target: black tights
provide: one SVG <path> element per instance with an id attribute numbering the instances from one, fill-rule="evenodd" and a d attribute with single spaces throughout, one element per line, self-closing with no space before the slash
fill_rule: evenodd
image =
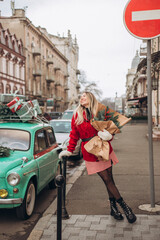
<path id="1" fill-rule="evenodd" d="M 115 184 L 112 173 L 112 165 L 111 167 L 100 172 L 98 172 L 98 174 L 101 178 L 105 184 L 106 187 L 108 192 L 109 198 L 113 198 L 113 197 L 117 200 L 121 198 L 121 196 Z"/>

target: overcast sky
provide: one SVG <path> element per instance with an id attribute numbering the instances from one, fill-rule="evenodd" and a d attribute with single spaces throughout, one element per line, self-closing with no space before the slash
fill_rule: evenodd
<path id="1" fill-rule="evenodd" d="M 131 65 L 132 60 L 136 53 L 136 50 L 140 49 L 141 40 L 135 38 L 129 34 L 124 25 L 123 20 L 123 12 L 128 0 L 15 0 L 15 8 L 23 8 L 27 6 L 26 11 L 26 15 L 32 22 L 36 26 L 40 26 L 46 28 L 49 33 L 56 35 L 58 33 L 62 36 L 67 36 L 68 29 L 70 29 L 73 39 L 76 35 L 79 47 L 79 59 L 78 68 L 83 69 L 86 73 L 88 81 L 95 81 L 99 87 L 103 92 L 103 98 L 108 97 L 114 97 L 117 91 L 118 97 L 125 93 L 125 89 L 126 75 Z M 4 0 L 0 2 L 1 16 L 11 16 L 10 0 Z"/>

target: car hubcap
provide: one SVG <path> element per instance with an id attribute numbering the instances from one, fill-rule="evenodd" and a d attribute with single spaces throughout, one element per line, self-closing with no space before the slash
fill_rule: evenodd
<path id="1" fill-rule="evenodd" d="M 28 216 L 29 214 L 29 217 L 32 213 L 34 208 L 35 200 L 35 188 L 33 184 L 31 184 L 28 189 L 26 201 L 26 210 Z"/>

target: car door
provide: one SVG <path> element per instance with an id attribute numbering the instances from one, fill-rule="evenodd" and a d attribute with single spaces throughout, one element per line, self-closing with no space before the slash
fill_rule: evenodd
<path id="1" fill-rule="evenodd" d="M 53 167 L 52 153 L 50 150 L 47 134 L 45 128 L 42 129 L 37 131 L 35 135 L 35 139 L 34 154 L 34 158 L 36 159 L 38 167 L 38 190 L 40 191 L 49 181 L 52 177 L 52 172 L 51 170 Z"/>
<path id="2" fill-rule="evenodd" d="M 52 165 L 52 169 L 53 179 L 55 175 L 58 167 L 59 159 L 58 157 L 60 150 L 58 147 L 58 143 L 57 145 L 56 140 L 53 130 L 54 129 L 50 127 L 46 129 L 46 131 L 48 139 L 51 156 L 52 162 L 53 163 Z"/>

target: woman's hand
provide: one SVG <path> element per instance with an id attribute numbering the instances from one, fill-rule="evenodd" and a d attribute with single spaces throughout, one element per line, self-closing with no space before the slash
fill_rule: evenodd
<path id="1" fill-rule="evenodd" d="M 62 158 L 63 157 L 68 157 L 72 155 L 72 153 L 66 150 L 64 150 L 60 152 L 59 157 L 61 160 Z"/>
<path id="2" fill-rule="evenodd" d="M 99 137 L 103 140 L 108 141 L 112 139 L 112 135 L 106 130 L 104 129 L 103 131 L 99 131 L 98 134 Z"/>

